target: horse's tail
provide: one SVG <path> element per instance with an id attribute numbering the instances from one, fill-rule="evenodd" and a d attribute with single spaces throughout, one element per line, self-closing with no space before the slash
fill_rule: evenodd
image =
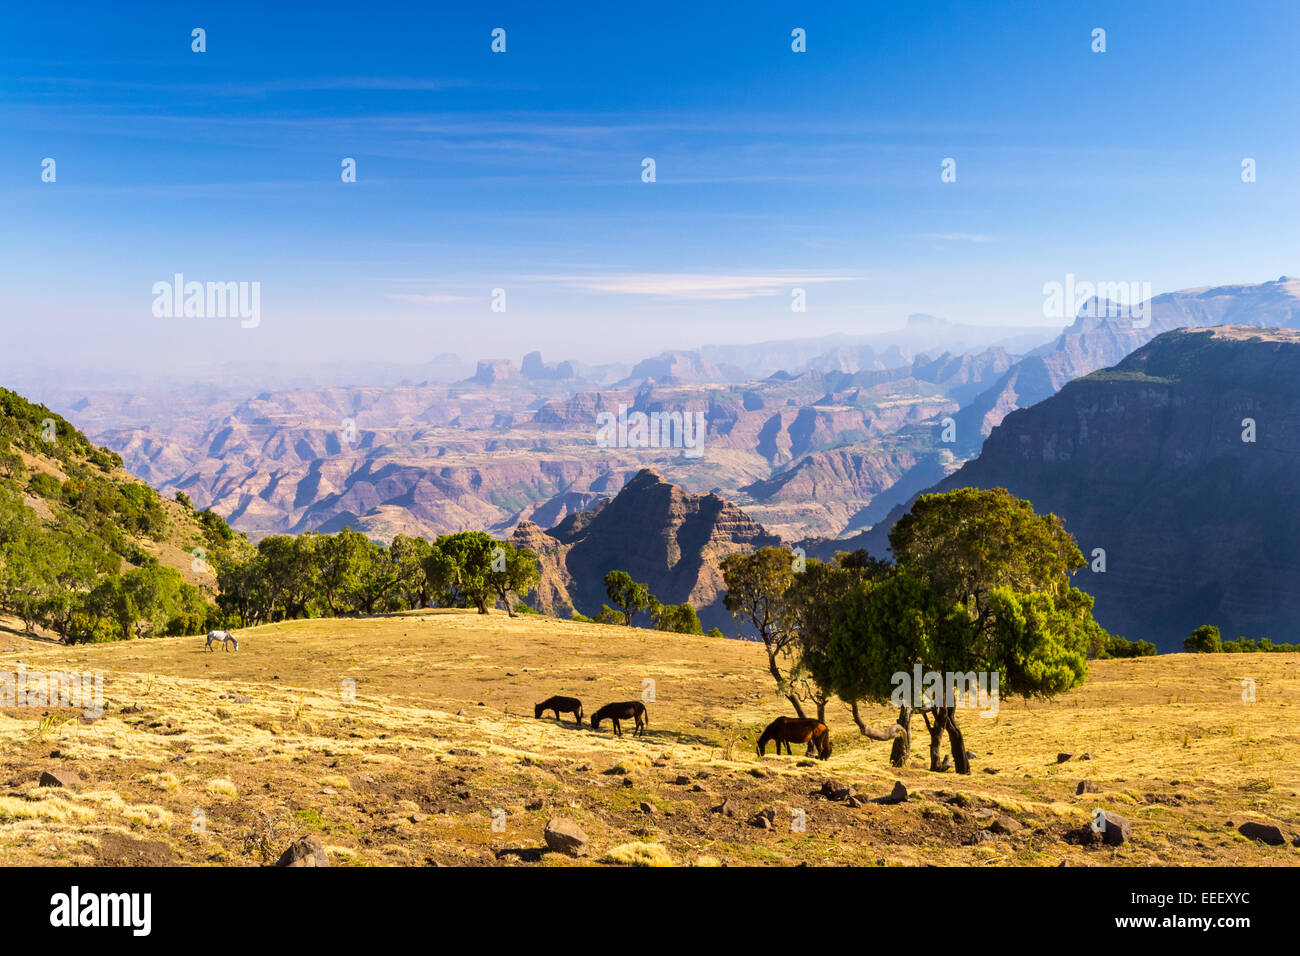
<path id="1" fill-rule="evenodd" d="M 648 708 L 646 708 L 645 704 L 641 702 L 640 706 L 641 714 L 643 725 L 648 727 Z"/>

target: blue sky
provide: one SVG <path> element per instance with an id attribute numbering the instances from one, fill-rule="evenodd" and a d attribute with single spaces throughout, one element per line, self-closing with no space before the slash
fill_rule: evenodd
<path id="1" fill-rule="evenodd" d="M 222 362 L 423 361 L 441 352 L 515 359 L 537 347 L 550 359 L 635 359 L 667 348 L 896 327 L 913 311 L 974 323 L 1044 324 L 1042 286 L 1069 274 L 1097 281 L 1150 281 L 1154 290 L 1269 279 L 1300 270 L 1295 227 L 1300 211 L 1300 102 L 1294 53 L 1300 6 L 1293 3 L 858 3 L 574 4 L 420 4 L 72 4 L 11 18 L 0 40 L 1 366 L 201 369 Z M 180 272 L 189 280 L 261 282 L 261 325 L 249 330 L 226 318 L 155 318 L 151 286 Z M 357 159 L 358 183 L 340 182 L 342 158 Z M 807 312 L 790 311 L 793 286 L 807 288 Z M 1257 160 L 1258 182 L 1241 182 L 1242 158 Z M 957 182 L 939 181 L 943 158 L 957 160 Z M 192 28 L 206 29 L 207 52 L 191 52 Z M 506 29 L 506 53 L 491 53 L 491 30 Z M 642 158 L 655 158 L 657 182 L 641 182 Z M 43 158 L 56 159 L 57 182 L 41 182 Z M 793 28 L 807 31 L 807 53 L 791 51 Z M 506 312 L 490 311 L 492 289 L 506 289 Z M 1093 28 L 1106 29 L 1106 53 L 1091 52 Z"/>

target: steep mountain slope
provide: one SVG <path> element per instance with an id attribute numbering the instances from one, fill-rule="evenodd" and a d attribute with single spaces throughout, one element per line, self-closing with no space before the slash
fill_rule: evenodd
<path id="1" fill-rule="evenodd" d="M 1056 341 L 1016 362 L 995 385 L 979 395 L 956 416 L 958 448 L 972 454 L 986 435 L 1013 409 L 1027 407 L 1052 395 L 1068 381 L 1114 364 L 1159 334 L 1178 328 L 1237 324 L 1273 328 L 1300 328 L 1300 279 L 1284 276 L 1272 282 L 1191 289 L 1159 295 L 1149 300 L 1149 324 L 1142 328 L 1129 317 L 1107 317 L 1105 304 L 1093 300 L 1085 304 L 1075 322 Z"/>
<path id="2" fill-rule="evenodd" d="M 1166 332 L 1113 367 L 1069 383 L 1058 394 L 1030 408 L 1011 412 L 987 440 L 979 457 L 930 490 L 1003 487 L 1062 517 L 1087 557 L 1104 549 L 1105 572 L 1085 569 L 1076 575 L 1076 584 L 1096 597 L 1095 617 L 1110 631 L 1153 641 L 1163 651 L 1179 650 L 1182 639 L 1201 623 L 1217 624 L 1225 635 L 1293 642 L 1300 636 L 1300 494 L 1300 332 L 1236 325 Z M 900 508 L 864 542 L 880 554 L 884 535 Z"/>
<path id="3" fill-rule="evenodd" d="M 648 583 L 652 593 L 665 603 L 689 602 L 696 607 L 705 628 L 717 626 L 732 634 L 736 624 L 720 602 L 724 587 L 718 563 L 727 554 L 781 544 L 780 538 L 767 532 L 740 509 L 714 494 L 694 495 L 664 480 L 657 472 L 646 468 L 629 481 L 613 499 L 601 502 L 591 511 L 573 514 L 547 533 L 531 522 L 521 522 L 512 539 L 516 545 L 528 547 L 538 554 L 543 573 L 537 590 L 539 610 L 553 614 L 572 607 L 590 616 L 607 601 L 602 578 L 611 570 L 626 570 L 634 579 Z"/>
<path id="4" fill-rule="evenodd" d="M 178 619 L 193 612 L 202 624 L 202 603 L 217 592 L 216 568 L 225 561 L 248 552 L 252 547 L 216 514 L 198 512 L 185 500 L 168 500 L 123 469 L 119 456 L 95 445 L 60 416 L 5 389 L 0 389 L 0 610 L 22 617 L 25 627 L 46 626 L 68 638 L 76 615 L 104 612 L 75 603 L 97 588 L 125 580 L 133 590 L 128 604 L 110 608 L 120 618 L 133 609 L 162 626 L 162 613 Z M 95 630 L 88 624 L 71 636 L 84 638 Z"/>

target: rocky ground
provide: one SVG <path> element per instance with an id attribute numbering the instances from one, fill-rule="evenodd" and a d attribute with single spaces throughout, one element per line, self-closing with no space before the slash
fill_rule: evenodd
<path id="1" fill-rule="evenodd" d="M 888 745 L 861 739 L 838 701 L 827 712 L 836 746 L 831 760 L 755 754 L 755 735 L 787 706 L 773 692 L 759 648 L 752 644 L 544 619 L 448 611 L 363 620 L 298 622 L 242 631 L 240 652 L 206 654 L 198 637 L 67 648 L 0 630 L 0 672 L 99 671 L 104 677 L 104 714 L 94 719 L 66 707 L 0 708 L 0 860 L 7 864 L 264 865 L 300 840 L 300 855 L 340 865 L 807 864 L 909 865 L 1288 865 L 1300 863 L 1299 730 L 1295 717 L 1300 661 L 1296 655 L 1180 655 L 1141 660 L 1094 662 L 1086 685 L 1054 702 L 1003 701 L 996 717 L 964 719 L 974 772 L 967 777 L 924 770 L 925 734 L 917 721 L 916 766 L 889 768 Z M 650 729 L 643 739 L 533 716 L 532 703 L 557 692 L 579 696 L 590 712 L 602 702 L 649 697 Z M 888 708 L 869 708 L 868 720 L 886 725 Z M 1256 700 L 1243 700 L 1242 679 L 1255 681 Z M 1091 827 L 1098 811 L 1109 813 L 1106 827 Z"/>

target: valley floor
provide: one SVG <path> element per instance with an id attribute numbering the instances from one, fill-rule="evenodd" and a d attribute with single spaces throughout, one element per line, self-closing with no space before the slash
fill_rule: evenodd
<path id="1" fill-rule="evenodd" d="M 335 865 L 570 865 L 578 860 L 544 850 L 543 827 L 553 815 L 572 819 L 590 835 L 588 862 L 917 865 L 1297 865 L 1300 853 L 1289 841 L 1300 832 L 1300 655 L 1182 655 L 1092 663 L 1086 685 L 1052 702 L 1004 700 L 996 718 L 964 717 L 967 746 L 977 754 L 970 777 L 888 767 L 889 745 L 861 738 L 839 701 L 827 711 L 836 749 L 828 762 L 755 754 L 755 736 L 770 719 L 790 709 L 774 692 L 760 646 L 740 642 L 492 613 L 425 611 L 372 619 L 293 622 L 240 631 L 241 651 L 206 653 L 201 638 L 160 639 L 68 648 L 0 629 L 0 672 L 103 672 L 104 713 L 93 720 L 70 708 L 0 708 L 0 864 L 125 864 L 255 865 L 274 860 L 297 835 L 319 834 Z M 553 694 L 577 695 L 591 714 L 602 702 L 639 698 L 652 687 L 649 733 L 642 740 L 533 717 L 533 703 Z M 1092 849 L 1065 843 L 1064 833 L 1087 823 L 1096 807 L 1111 810 L 1132 821 L 1132 840 L 1120 848 Z M 1235 827 L 1250 820 L 1279 825 L 1289 842 L 1277 848 L 1246 839 Z M 859 807 L 819 795 L 826 780 L 857 790 Z M 72 771 L 83 781 L 67 788 L 38 785 L 43 772 Z M 913 727 L 913 760 L 925 757 L 928 741 L 919 717 Z M 1015 831 L 975 842 L 974 835 L 1004 817 Z M 881 803 L 898 780 L 911 792 L 905 803 Z M 776 810 L 770 830 L 751 823 L 766 806 Z M 877 727 L 892 723 L 889 707 L 865 714 Z M 1255 681 L 1256 701 L 1242 700 L 1246 679 Z M 1100 792 L 1075 795 L 1085 779 Z"/>

